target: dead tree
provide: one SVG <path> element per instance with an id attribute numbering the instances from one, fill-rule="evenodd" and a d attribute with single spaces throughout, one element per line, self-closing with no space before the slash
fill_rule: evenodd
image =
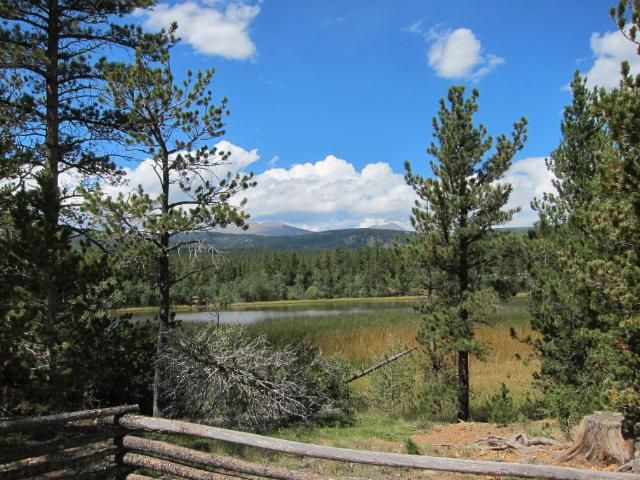
<path id="1" fill-rule="evenodd" d="M 399 359 L 408 354 L 412 353 L 412 352 L 418 348 L 415 346 L 392 356 L 376 364 L 364 370 L 357 372 L 347 379 L 345 383 L 350 383 L 371 373 Z"/>
<path id="2" fill-rule="evenodd" d="M 616 463 L 623 464 L 633 457 L 632 446 L 622 437 L 622 423 L 624 418 L 622 414 L 615 412 L 598 411 L 593 414 L 585 417 L 581 423 L 574 444 L 564 453 L 559 457 L 559 461 L 567 461 L 578 457 L 593 463 Z"/>
<path id="3" fill-rule="evenodd" d="M 300 346 L 273 347 L 262 337 L 250 337 L 242 327 L 219 327 L 209 326 L 190 330 L 177 330 L 170 333 L 166 350 L 161 362 L 165 369 L 163 375 L 167 382 L 163 389 L 167 415 L 178 417 L 186 417 L 222 426 L 251 430 L 260 430 L 294 421 L 308 420 L 330 402 L 326 387 L 331 380 L 331 366 L 321 360 L 317 351 Z"/>

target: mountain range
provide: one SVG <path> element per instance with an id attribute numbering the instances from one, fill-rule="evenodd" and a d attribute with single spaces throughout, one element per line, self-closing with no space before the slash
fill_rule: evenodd
<path id="1" fill-rule="evenodd" d="M 234 227 L 219 231 L 191 233 L 179 236 L 177 240 L 199 240 L 220 250 L 247 249 L 284 249 L 291 250 L 335 248 L 340 247 L 354 249 L 373 245 L 377 243 L 389 247 L 396 241 L 403 242 L 414 233 L 404 230 L 401 226 L 391 223 L 364 228 L 357 228 L 333 230 L 315 232 L 276 222 L 265 222 L 258 224 L 250 224 L 248 230 L 242 230 Z M 518 234 L 525 234 L 531 227 L 505 228 L 500 230 Z"/>
<path id="2" fill-rule="evenodd" d="M 236 234 L 248 234 L 266 236 L 294 236 L 318 233 L 313 231 L 288 225 L 280 222 L 270 221 L 259 223 L 249 223 L 246 231 L 234 226 L 230 226 L 221 231 L 221 233 Z M 401 226 L 395 223 L 388 223 L 380 225 L 375 225 L 367 228 L 381 230 L 406 231 Z M 348 229 L 351 230 L 362 230 L 360 229 Z"/>
<path id="3" fill-rule="evenodd" d="M 356 228 L 315 232 L 276 222 L 265 222 L 258 224 L 250 224 L 248 230 L 243 230 L 233 227 L 218 231 L 206 232 L 200 232 L 182 236 L 178 239 L 199 240 L 220 250 L 266 248 L 297 250 L 300 249 L 317 249 L 341 247 L 354 249 L 377 243 L 390 247 L 396 240 L 403 241 L 412 233 L 395 224 L 388 224 L 365 228 Z"/>

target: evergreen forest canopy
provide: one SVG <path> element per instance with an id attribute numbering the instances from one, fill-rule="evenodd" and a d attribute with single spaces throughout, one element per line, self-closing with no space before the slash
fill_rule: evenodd
<path id="1" fill-rule="evenodd" d="M 359 249 L 334 248 L 303 250 L 259 249 L 236 249 L 227 251 L 219 260 L 216 269 L 210 269 L 211 257 L 205 254 L 192 259 L 188 254 L 175 255 L 174 272 L 178 276 L 194 269 L 199 271 L 172 288 L 172 304 L 185 305 L 214 301 L 222 306 L 238 302 L 282 300 L 383 297 L 420 295 L 422 291 L 417 265 L 407 261 L 401 243 L 394 247 L 376 243 Z M 498 291 L 501 297 L 506 299 L 515 293 L 527 291 L 528 276 L 526 268 L 526 236 L 504 233 L 498 246 L 501 250 L 500 260 L 483 281 Z M 142 276 L 138 269 L 130 269 L 120 282 L 118 302 L 121 307 L 154 306 L 158 304 L 158 294 L 150 282 L 150 278 Z"/>
<path id="2" fill-rule="evenodd" d="M 623 63 L 619 87 L 591 90 L 578 73 L 571 82 L 573 100 L 564 110 L 561 141 L 546 163 L 555 176 L 556 191 L 532 202 L 541 219 L 526 236 L 498 231 L 516 212 L 505 209 L 512 187 L 500 180 L 526 141 L 526 119 L 516 120 L 510 133 L 493 136 L 473 119 L 479 108 L 480 92 L 452 86 L 433 120 L 433 141 L 427 151 L 434 177 L 422 178 L 407 163 L 405 179 L 419 197 L 411 216 L 416 233 L 390 247 L 375 243 L 358 249 L 238 250 L 225 256 L 191 236 L 234 225 L 244 229 L 249 213 L 237 199 L 255 184 L 250 173 L 217 177 L 211 173 L 227 164 L 230 153 L 217 150 L 211 142 L 223 135 L 228 100 L 215 92 L 214 71 L 190 72 L 178 83 L 170 68 L 177 26 L 152 34 L 122 23 L 120 17 L 155 3 L 151 0 L 89 2 L 0 0 L 0 176 L 0 411 L 2 416 L 98 405 L 137 403 L 156 415 L 189 414 L 206 408 L 175 396 L 191 390 L 189 376 L 199 369 L 188 356 L 195 349 L 214 363 L 222 361 L 212 344 L 252 361 L 252 350 L 279 361 L 275 374 L 263 361 L 259 375 L 304 379 L 304 386 L 287 381 L 287 391 L 298 404 L 317 412 L 327 402 L 348 398 L 337 364 L 324 363 L 302 345 L 279 351 L 263 341 L 207 332 L 191 336 L 174 321 L 172 305 L 206 298 L 222 304 L 238 301 L 420 295 L 418 341 L 433 398 L 455 398 L 457 418 L 469 419 L 469 356 L 482 358 L 487 349 L 475 336 L 476 326 L 490 322 L 498 301 L 523 290 L 531 294 L 532 327 L 540 334 L 531 343 L 542 364 L 536 379 L 548 411 L 568 424 L 596 408 L 617 409 L 630 421 L 640 421 L 640 103 L 640 79 Z M 134 185 L 129 196 L 108 197 L 102 187 L 123 180 L 114 158 L 132 156 L 143 151 L 158 175 L 160 194 L 155 196 Z M 221 394 L 230 416 L 253 428 L 269 428 L 255 416 L 249 418 L 233 404 L 238 385 L 212 381 L 209 394 Z M 640 15 L 636 5 L 624 0 L 610 12 L 622 35 L 635 44 Z M 131 323 L 116 310 L 122 306 L 158 307 L 156 324 Z M 238 361 L 238 383 L 254 371 Z M 108 60 L 106 52 L 123 51 L 128 62 Z M 175 368 L 177 355 L 190 367 L 183 371 Z M 292 421 L 286 414 L 274 414 L 274 423 Z M 257 412 L 261 403 L 252 398 L 245 403 Z M 63 180 L 72 176 L 78 181 L 71 187 Z M 308 420 L 306 409 L 294 418 Z"/>

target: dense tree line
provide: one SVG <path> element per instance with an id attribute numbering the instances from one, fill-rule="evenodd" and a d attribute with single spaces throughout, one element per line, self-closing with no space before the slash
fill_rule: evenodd
<path id="1" fill-rule="evenodd" d="M 413 262 L 406 261 L 408 253 L 401 245 L 394 248 L 377 244 L 355 250 L 340 248 L 316 250 L 288 250 L 264 249 L 230 250 L 217 259 L 217 265 L 212 266 L 211 257 L 206 254 L 194 258 L 187 253 L 176 254 L 173 262 L 175 275 L 180 276 L 186 271 L 201 270 L 173 287 L 172 302 L 176 304 L 204 304 L 207 300 L 216 302 L 223 306 L 235 302 L 281 300 L 382 297 L 420 295 L 423 291 L 418 266 Z M 492 286 L 505 297 L 527 289 L 526 252 L 527 236 L 520 234 L 501 234 L 495 244 L 498 259 L 491 274 L 484 275 L 483 282 Z M 158 293 L 137 269 L 121 280 L 118 297 L 120 306 L 155 306 L 158 302 Z"/>

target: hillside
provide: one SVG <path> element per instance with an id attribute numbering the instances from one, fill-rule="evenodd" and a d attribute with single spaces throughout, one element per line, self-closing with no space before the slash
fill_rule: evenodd
<path id="1" fill-rule="evenodd" d="M 296 227 L 279 222 L 267 221 L 269 222 L 255 223 L 248 223 L 248 230 L 243 230 L 234 226 L 230 226 L 224 229 L 223 233 L 228 234 L 248 234 L 264 236 L 294 236 L 312 233 L 312 231 Z"/>
<path id="2" fill-rule="evenodd" d="M 315 249 L 325 249 L 341 247 L 355 249 L 376 243 L 389 247 L 397 240 L 404 241 L 414 233 L 403 230 L 394 224 L 365 228 L 358 228 L 313 232 L 274 222 L 260 224 L 254 224 L 246 231 L 234 230 L 232 234 L 230 231 L 201 232 L 192 234 L 187 238 L 200 240 L 220 250 L 245 249 L 281 249 L 292 250 Z M 515 234 L 525 234 L 531 227 L 500 228 L 499 231 Z M 179 239 L 183 240 L 185 236 L 180 236 Z"/>
<path id="3" fill-rule="evenodd" d="M 360 248 L 377 242 L 386 246 L 391 246 L 396 239 L 403 241 L 409 236 L 410 232 L 390 230 L 363 228 L 357 229 L 332 230 L 320 232 L 312 232 L 301 235 L 259 235 L 247 233 L 242 234 L 238 233 L 204 232 L 189 235 L 189 239 L 198 239 L 221 250 L 238 249 L 264 248 L 297 250 L 304 249 L 318 249 L 342 247 L 352 249 Z"/>

